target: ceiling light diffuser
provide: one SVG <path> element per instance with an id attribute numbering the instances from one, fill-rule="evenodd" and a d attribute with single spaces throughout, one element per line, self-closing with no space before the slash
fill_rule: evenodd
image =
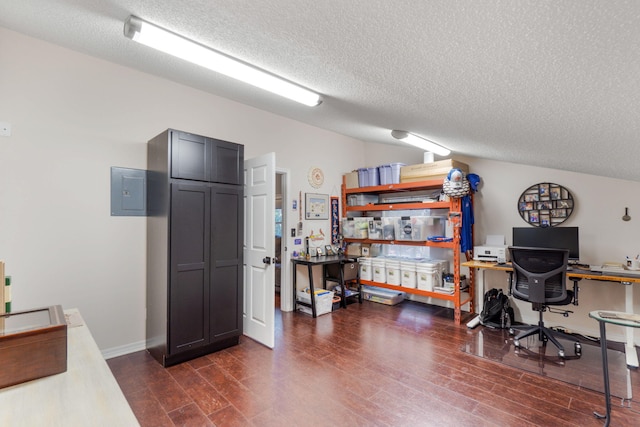
<path id="1" fill-rule="evenodd" d="M 450 150 L 435 143 L 429 140 L 417 136 L 406 131 L 398 130 L 392 130 L 391 135 L 395 138 L 403 142 L 417 147 L 429 152 L 432 152 L 441 156 L 448 156 L 451 152 Z"/>
<path id="2" fill-rule="evenodd" d="M 135 16 L 130 16 L 124 23 L 124 35 L 132 40 L 219 73 L 308 106 L 315 106 L 320 104 L 322 100 L 319 94 L 277 76 L 236 59 L 172 32 L 157 26 Z"/>

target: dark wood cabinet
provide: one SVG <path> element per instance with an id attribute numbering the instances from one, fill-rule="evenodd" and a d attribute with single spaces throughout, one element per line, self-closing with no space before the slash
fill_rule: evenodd
<path id="1" fill-rule="evenodd" d="M 185 132 L 173 131 L 171 135 L 172 144 L 171 159 L 171 178 L 233 184 L 237 185 L 242 183 L 243 161 L 243 146 L 234 143 L 187 133 Z"/>
<path id="2" fill-rule="evenodd" d="M 148 204 L 150 213 L 147 226 L 147 349 L 158 361 L 167 366 L 236 344 L 242 332 L 242 302 L 243 208 L 243 146 L 228 142 L 172 130 L 167 130 L 148 142 Z M 226 160 L 216 160 L 214 153 L 220 153 Z"/>

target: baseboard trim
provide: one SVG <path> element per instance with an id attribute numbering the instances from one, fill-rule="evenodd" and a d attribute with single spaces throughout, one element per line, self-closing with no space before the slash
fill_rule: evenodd
<path id="1" fill-rule="evenodd" d="M 132 343 L 125 345 L 103 350 L 101 352 L 105 360 L 139 351 L 146 349 L 146 345 L 144 340 L 138 342 Z"/>

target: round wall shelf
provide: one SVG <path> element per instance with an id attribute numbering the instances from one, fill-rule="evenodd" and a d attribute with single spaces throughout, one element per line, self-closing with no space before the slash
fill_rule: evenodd
<path id="1" fill-rule="evenodd" d="M 556 226 L 567 220 L 573 211 L 574 205 L 574 200 L 571 193 L 563 186 L 553 183 L 539 183 L 530 187 L 523 192 L 518 201 L 518 210 L 522 219 L 530 225 L 539 227 Z"/>

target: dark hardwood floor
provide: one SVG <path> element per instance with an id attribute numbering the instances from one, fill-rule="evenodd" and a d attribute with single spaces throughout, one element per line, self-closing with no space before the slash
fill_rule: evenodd
<path id="1" fill-rule="evenodd" d="M 107 361 L 141 425 L 152 426 L 511 426 L 602 426 L 602 421 L 594 418 L 593 411 L 604 411 L 604 398 L 602 394 L 478 357 L 461 351 L 472 333 L 464 326 L 454 326 L 452 310 L 416 303 L 405 302 L 397 306 L 387 306 L 365 301 L 314 319 L 302 314 L 276 312 L 276 345 L 273 351 L 243 336 L 237 346 L 166 369 L 143 351 L 111 359 Z M 622 408 L 618 399 L 613 406 L 612 426 L 640 426 L 640 415 L 635 408 Z M 632 382 L 638 390 L 638 372 L 632 372 Z"/>

